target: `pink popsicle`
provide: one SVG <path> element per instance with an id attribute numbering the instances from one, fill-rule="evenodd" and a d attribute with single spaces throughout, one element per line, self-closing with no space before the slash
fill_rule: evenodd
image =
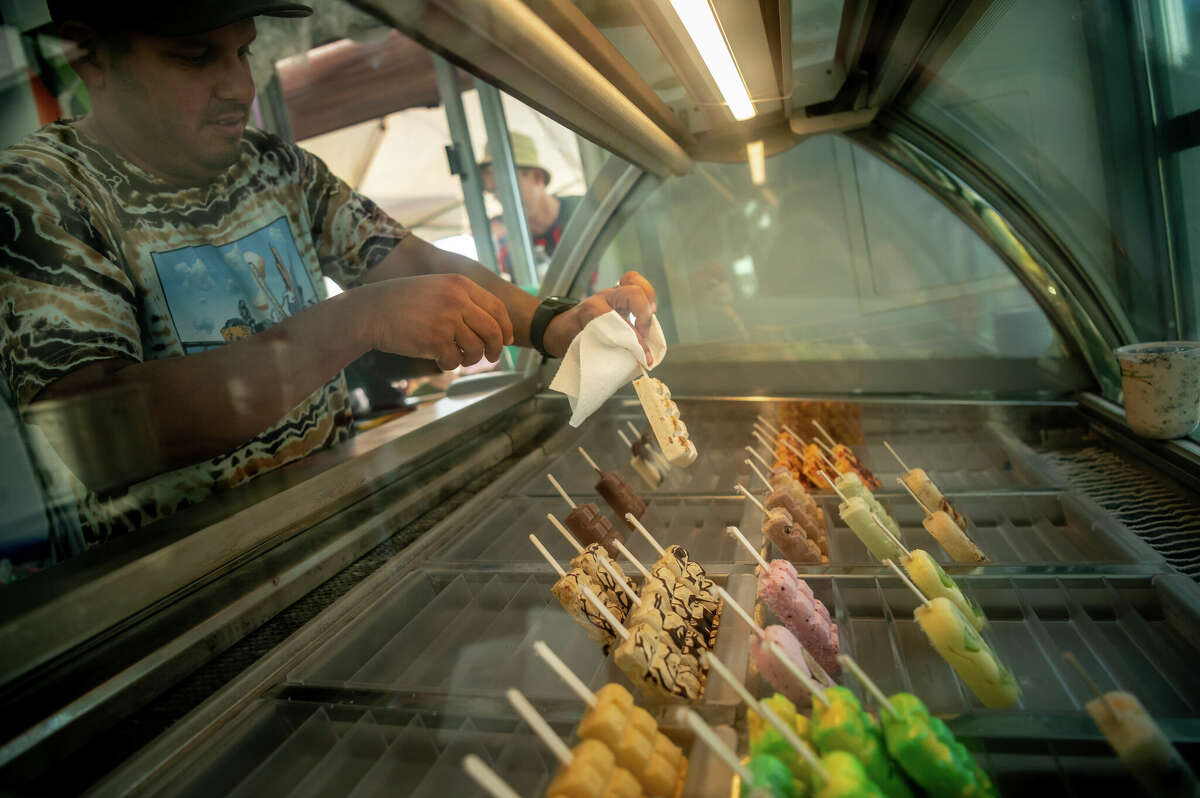
<path id="1" fill-rule="evenodd" d="M 839 645 L 837 628 L 824 604 L 815 597 L 810 587 L 799 577 L 791 563 L 780 559 L 771 561 L 769 570 L 759 573 L 758 594 L 780 620 L 809 651 L 821 666 L 831 673 L 836 672 L 840 666 L 837 660 Z"/>
<path id="2" fill-rule="evenodd" d="M 758 635 L 751 637 L 750 647 L 751 657 L 760 673 L 775 690 L 781 693 L 799 707 L 810 704 L 810 694 L 797 677 L 771 653 Z M 785 627 L 778 625 L 769 625 L 764 630 L 768 640 L 776 645 L 797 667 L 802 673 L 811 676 L 811 672 L 805 661 L 800 645 L 793 634 Z"/>

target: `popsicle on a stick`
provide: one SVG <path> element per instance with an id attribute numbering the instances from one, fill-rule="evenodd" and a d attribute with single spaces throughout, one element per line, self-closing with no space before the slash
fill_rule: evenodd
<path id="1" fill-rule="evenodd" d="M 924 527 L 956 562 L 976 563 L 986 561 L 987 557 L 970 539 L 959 524 L 944 510 L 933 510 L 924 504 L 906 483 L 902 479 L 900 482 L 919 504 L 926 515 L 922 522 Z"/>
<path id="2" fill-rule="evenodd" d="M 1021 691 L 1014 675 L 999 659 L 973 626 L 950 600 L 940 596 L 933 599 L 926 599 L 919 589 L 910 581 L 891 559 L 885 561 L 924 602 L 914 610 L 914 617 L 934 647 L 986 707 L 999 709 L 1013 706 L 1020 697 Z"/>
<path id="3" fill-rule="evenodd" d="M 624 519 L 628 513 L 639 519 L 646 512 L 646 504 L 632 489 L 616 471 L 602 471 L 593 459 L 589 456 L 584 448 L 579 446 L 578 451 L 599 475 L 599 479 L 594 488 L 600 496 L 616 514 L 618 518 Z"/>
<path id="4" fill-rule="evenodd" d="M 644 372 L 644 376 L 634 380 L 633 385 L 663 454 L 672 465 L 686 467 L 695 462 L 698 452 L 688 433 L 687 428 L 680 418 L 678 407 L 670 398 L 670 391 L 664 383 Z"/>
<path id="5" fill-rule="evenodd" d="M 640 784 L 632 774 L 618 765 L 612 752 L 602 743 L 593 739 L 582 740 L 573 750 L 567 747 L 520 691 L 510 688 L 506 694 L 510 704 L 561 762 L 559 770 L 547 789 L 546 795 L 550 798 L 641 798 L 643 794 Z"/>
<path id="6" fill-rule="evenodd" d="M 603 743 L 613 752 L 617 764 L 631 772 L 650 796 L 673 796 L 686 768 L 686 760 L 680 748 L 663 735 L 653 717 L 645 710 L 635 705 L 629 692 L 618 684 L 608 683 L 593 693 L 543 641 L 535 641 L 534 650 L 588 706 L 576 732 L 581 739 L 595 739 Z"/>
<path id="7" fill-rule="evenodd" d="M 1149 795 L 1171 798 L 1193 798 L 1200 793 L 1192 770 L 1134 694 L 1122 691 L 1102 692 L 1072 653 L 1064 654 L 1098 696 L 1086 703 L 1085 708 L 1121 761 Z"/>
<path id="8" fill-rule="evenodd" d="M 981 607 L 974 601 L 965 595 L 954 581 L 928 553 L 922 549 L 908 549 L 897 539 L 893 537 L 893 542 L 903 550 L 901 564 L 913 581 L 927 597 L 940 597 L 949 598 L 977 630 L 982 630 L 988 622 Z M 882 522 L 876 517 L 872 516 L 879 527 L 886 530 Z"/>
<path id="9" fill-rule="evenodd" d="M 921 506 L 931 511 L 937 509 L 945 512 L 963 529 L 968 528 L 968 522 L 965 516 L 955 509 L 933 482 L 923 468 L 909 468 L 888 441 L 884 441 L 884 445 L 895 458 L 905 472 L 900 479 Z"/>
<path id="10" fill-rule="evenodd" d="M 931 716 L 919 698 L 909 693 L 897 693 L 888 698 L 851 657 L 842 656 L 842 663 L 876 699 L 888 752 L 913 782 L 934 798 L 995 798 L 997 794 L 989 778 L 966 749 L 939 718 Z"/>

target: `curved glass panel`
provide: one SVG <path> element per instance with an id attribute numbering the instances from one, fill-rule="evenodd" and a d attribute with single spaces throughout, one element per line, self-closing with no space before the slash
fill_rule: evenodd
<path id="1" fill-rule="evenodd" d="M 1084 277 L 1112 312 L 1122 339 L 1159 341 L 1196 335 L 1195 273 L 1186 259 L 1188 161 L 1170 156 L 1169 119 L 1196 108 L 1196 91 L 1190 40 L 1184 3 L 1172 0 L 1121 3 L 1013 1 L 993 4 L 941 67 L 936 70 L 906 111 L 955 145 L 1008 188 L 1056 235 L 1077 261 Z"/>
<path id="2" fill-rule="evenodd" d="M 755 186 L 746 164 L 699 164 L 691 175 L 665 182 L 643 201 L 599 261 L 599 284 L 606 285 L 635 264 L 652 275 L 660 294 L 660 316 L 673 347 L 669 359 L 674 363 L 724 361 L 750 362 L 809 361 L 864 363 L 863 370 L 839 371 L 841 384 L 793 385 L 792 390 L 863 390 L 924 392 L 1013 391 L 1001 375 L 991 383 L 981 364 L 1019 361 L 1032 367 L 1025 378 L 1025 389 L 1065 390 L 1085 384 L 1047 317 L 1003 262 L 971 229 L 909 178 L 844 138 L 822 135 L 765 160 L 766 182 Z M 895 373 L 877 380 L 874 366 L 915 361 L 972 364 L 970 373 L 948 374 L 938 387 Z"/>

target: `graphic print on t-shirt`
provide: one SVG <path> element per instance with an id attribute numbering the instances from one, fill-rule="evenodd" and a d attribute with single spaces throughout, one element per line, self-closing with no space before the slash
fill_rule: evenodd
<path id="1" fill-rule="evenodd" d="M 295 244 L 286 217 L 282 217 L 231 243 L 219 246 L 206 244 L 151 254 L 176 333 L 185 354 L 211 349 L 260 331 L 317 302 L 318 297 Z"/>

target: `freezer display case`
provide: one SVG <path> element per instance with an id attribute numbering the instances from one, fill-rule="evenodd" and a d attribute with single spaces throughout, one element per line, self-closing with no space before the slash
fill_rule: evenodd
<path id="1" fill-rule="evenodd" d="M 62 786 L 55 750 L 81 750 L 113 728 L 112 716 L 170 719 L 83 784 L 99 795 L 488 795 L 462 766 L 473 755 L 522 796 L 543 795 L 564 764 L 559 745 L 576 746 L 589 706 L 581 694 L 620 684 L 686 759 L 671 796 L 736 796 L 752 725 L 740 690 L 697 659 L 697 692 L 686 701 L 649 689 L 617 661 L 623 636 L 609 622 L 610 646 L 565 610 L 553 590 L 581 546 L 554 525 L 577 505 L 595 501 L 627 547 L 612 559 L 640 590 L 667 546 L 682 546 L 713 586 L 684 593 L 720 596 L 707 646 L 756 700 L 775 692 L 756 660 L 752 627 L 784 623 L 759 591 L 763 565 L 786 556 L 763 532 L 770 473 L 811 442 L 824 451 L 842 443 L 879 483 L 872 496 L 895 522 L 897 550 L 924 550 L 988 622 L 966 645 L 989 649 L 1011 673 L 1018 696 L 1003 707 L 987 706 L 923 632 L 916 586 L 869 551 L 830 484 L 808 484 L 822 553 L 791 565 L 837 626 L 837 643 L 885 694 L 915 693 L 977 760 L 1001 795 L 1144 791 L 1087 711 L 1098 690 L 1132 692 L 1186 763 L 1200 763 L 1200 453 L 1194 440 L 1143 441 L 1126 424 L 1116 345 L 1196 335 L 1182 152 L 1192 127 L 1176 122 L 1169 154 L 1147 144 L 1165 110 L 1145 87 L 1169 84 L 1178 103 L 1190 52 L 1161 53 L 1155 31 L 1185 30 L 1192 14 L 1174 2 L 1056 3 L 704 2 L 752 100 L 750 118 L 737 117 L 684 23 L 687 3 L 377 1 L 360 3 L 384 22 L 610 151 L 553 257 L 540 293 L 581 299 L 636 268 L 653 282 L 669 354 L 652 372 L 668 385 L 699 456 L 651 481 L 634 466 L 630 443 L 648 429 L 646 414 L 628 385 L 576 428 L 567 398 L 547 389 L 558 365 L 526 352 L 509 371 L 464 383 L 410 417 L 376 427 L 307 471 L 291 471 L 192 514 L 148 554 L 131 548 L 108 581 L 144 579 L 151 598 L 139 603 L 83 576 L 26 596 L 0 630 L 27 647 L 26 662 L 0 659 L 16 718 L 3 772 L 14 785 Z M 928 514 L 900 478 L 922 467 L 957 511 L 982 560 L 956 560 L 924 526 Z M 645 501 L 644 534 L 627 526 L 600 499 L 594 465 L 617 474 Z M 64 708 L 53 691 L 123 645 L 130 660 Z M 888 708 L 844 666 L 830 675 L 879 720 Z M 579 680 L 563 680 L 538 652 L 543 642 Z M 509 699 L 516 688 L 545 722 L 533 725 Z M 733 760 L 696 735 L 696 717 L 714 731 Z"/>

